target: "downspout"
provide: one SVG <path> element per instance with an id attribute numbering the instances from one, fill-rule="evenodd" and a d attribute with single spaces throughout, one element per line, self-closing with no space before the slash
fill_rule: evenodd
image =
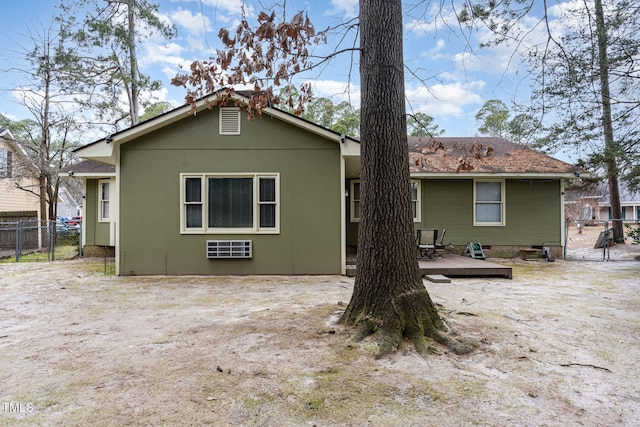
<path id="1" fill-rule="evenodd" d="M 567 258 L 566 257 L 566 234 L 567 236 L 565 224 L 566 223 L 565 216 L 565 178 L 560 178 L 560 209 L 561 207 L 560 215 L 560 219 L 561 237 L 560 241 L 561 245 L 561 249 L 563 254 L 563 259 Z"/>
<path id="2" fill-rule="evenodd" d="M 119 277 L 121 269 L 121 262 L 120 257 L 121 253 L 120 248 L 120 229 L 119 225 L 120 219 L 120 203 L 121 181 L 120 175 L 121 171 L 120 166 L 120 143 L 112 142 L 115 146 L 113 146 L 115 158 L 115 181 L 114 186 L 116 190 L 114 195 L 113 217 L 113 221 L 109 226 L 114 228 L 110 233 L 110 235 L 112 231 L 115 238 L 114 254 L 115 258 L 115 275 Z"/>
<path id="3" fill-rule="evenodd" d="M 339 190 L 340 198 L 340 231 L 340 249 L 341 253 L 340 257 L 341 263 L 340 270 L 342 275 L 346 275 L 346 234 L 347 230 L 346 207 L 346 197 L 345 193 L 346 173 L 345 157 L 344 157 L 342 149 L 342 142 L 341 140 L 340 155 L 340 186 Z"/>

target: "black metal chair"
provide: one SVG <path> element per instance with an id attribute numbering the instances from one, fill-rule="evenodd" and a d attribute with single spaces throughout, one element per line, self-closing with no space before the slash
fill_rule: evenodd
<path id="1" fill-rule="evenodd" d="M 447 230 L 448 229 L 444 228 L 440 237 L 440 242 L 435 244 L 435 249 L 438 250 L 443 250 L 447 247 L 444 244 L 444 238 Z"/>

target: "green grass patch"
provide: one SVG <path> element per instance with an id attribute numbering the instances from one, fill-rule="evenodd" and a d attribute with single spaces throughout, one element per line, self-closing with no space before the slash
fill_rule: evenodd
<path id="1" fill-rule="evenodd" d="M 71 245 L 69 246 L 56 246 L 54 254 L 55 260 L 66 260 L 75 258 L 78 254 L 78 245 Z M 47 251 L 38 251 L 21 255 L 18 262 L 42 262 L 51 261 L 51 254 Z M 16 262 L 15 256 L 12 257 L 0 259 L 0 263 L 11 263 Z"/>

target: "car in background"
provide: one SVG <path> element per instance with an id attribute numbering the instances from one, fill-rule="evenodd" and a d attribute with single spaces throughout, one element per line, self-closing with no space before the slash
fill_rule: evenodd
<path id="1" fill-rule="evenodd" d="M 60 220 L 56 220 L 56 232 L 59 237 L 63 236 L 72 236 L 78 234 L 78 231 L 76 227 L 68 224 Z"/>
<path id="2" fill-rule="evenodd" d="M 70 225 L 80 225 L 82 222 L 82 217 L 80 216 L 75 216 L 73 217 L 67 221 L 67 224 Z"/>

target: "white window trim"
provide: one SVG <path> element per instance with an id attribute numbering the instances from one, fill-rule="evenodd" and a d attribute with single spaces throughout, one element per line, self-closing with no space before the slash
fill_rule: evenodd
<path id="1" fill-rule="evenodd" d="M 473 226 L 506 226 L 505 213 L 506 209 L 505 208 L 505 179 L 474 179 L 473 184 Z M 476 207 L 478 203 L 476 192 L 477 184 L 482 182 L 497 182 L 501 184 L 501 190 L 500 211 L 500 217 L 501 221 L 497 222 L 481 222 L 476 220 Z M 495 204 L 499 202 L 493 201 L 485 203 Z"/>
<path id="2" fill-rule="evenodd" d="M 98 222 L 110 222 L 111 212 L 111 195 L 112 191 L 111 184 L 111 180 L 108 179 L 104 180 L 98 180 Z M 109 184 L 109 199 L 104 200 L 103 195 L 103 184 Z M 107 218 L 103 216 L 103 203 L 106 201 L 109 205 L 109 210 Z"/>
<path id="3" fill-rule="evenodd" d="M 181 234 L 280 234 L 280 173 L 182 173 L 180 176 L 180 230 Z M 253 178 L 253 227 L 249 228 L 219 228 L 207 227 L 208 208 L 209 204 L 208 195 L 208 178 Z M 202 228 L 186 228 L 186 215 L 185 188 L 186 178 L 201 178 L 202 204 Z M 260 227 L 259 178 L 275 178 L 275 202 L 270 204 L 275 204 L 276 208 L 275 213 L 275 227 Z"/>
<path id="4" fill-rule="evenodd" d="M 356 211 L 355 206 L 356 202 L 360 203 L 360 199 L 356 200 L 354 196 L 355 194 L 354 188 L 355 184 L 360 184 L 360 180 L 351 180 L 350 183 L 350 187 L 349 191 L 350 197 L 350 221 L 353 222 L 359 222 L 359 217 L 356 216 L 355 211 Z"/>
<path id="5" fill-rule="evenodd" d="M 4 148 L 0 148 L 0 177 L 5 178 L 12 178 L 12 160 L 13 154 L 11 150 Z"/>
<path id="6" fill-rule="evenodd" d="M 412 184 L 415 183 L 417 184 L 417 199 L 415 200 L 416 204 L 416 212 L 413 221 L 416 222 L 421 222 L 421 180 L 416 180 L 412 179 L 411 182 Z M 412 198 L 412 203 L 414 202 Z"/>
<path id="7" fill-rule="evenodd" d="M 359 222 L 360 218 L 355 216 L 355 205 L 356 201 L 353 196 L 355 194 L 354 189 L 354 184 L 358 183 L 358 185 L 361 181 L 357 179 L 350 181 L 350 189 L 349 189 L 351 197 L 350 198 L 350 222 Z M 411 179 L 411 184 L 415 183 L 418 187 L 417 189 L 416 210 L 416 214 L 413 219 L 413 223 L 421 222 L 421 180 Z M 359 198 L 356 202 L 360 202 Z M 412 204 L 414 201 L 412 198 Z"/>
<path id="8" fill-rule="evenodd" d="M 240 135 L 241 123 L 241 110 L 237 107 L 219 107 L 219 135 Z"/>

